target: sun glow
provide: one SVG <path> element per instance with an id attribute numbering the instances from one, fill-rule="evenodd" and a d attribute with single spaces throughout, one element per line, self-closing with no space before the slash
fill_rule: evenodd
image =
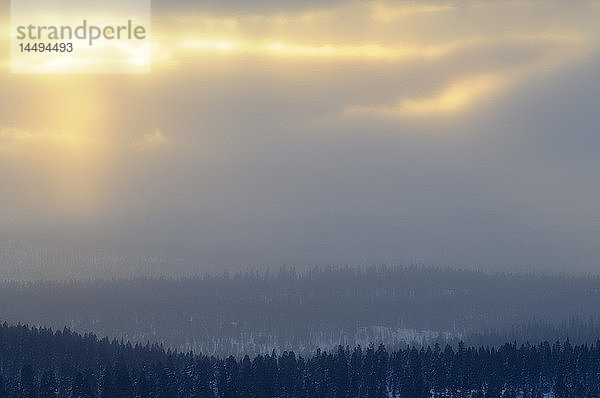
<path id="1" fill-rule="evenodd" d="M 408 98 L 391 105 L 371 106 L 353 106 L 346 108 L 345 114 L 352 115 L 393 117 L 405 117 L 446 116 L 459 114 L 490 94 L 497 94 L 499 90 L 508 85 L 510 81 L 507 77 L 496 74 L 483 74 L 454 81 L 434 95 L 417 99 Z"/>
<path id="2" fill-rule="evenodd" d="M 435 97 L 422 100 L 405 100 L 400 105 L 400 112 L 410 115 L 423 115 L 455 112 L 463 109 L 480 98 L 501 88 L 504 82 L 499 76 L 489 75 L 482 75 L 459 81 L 451 85 Z"/>
<path id="3" fill-rule="evenodd" d="M 421 13 L 436 13 L 453 10 L 455 6 L 448 4 L 426 4 L 422 5 L 416 4 L 401 6 L 392 6 L 385 3 L 378 2 L 372 4 L 371 16 L 375 21 L 387 23 L 391 22 L 399 18 Z"/>
<path id="4" fill-rule="evenodd" d="M 382 2 L 363 2 L 313 10 L 255 14 L 161 14 L 152 25 L 152 44 L 148 47 L 130 48 L 123 42 L 117 54 L 106 54 L 108 60 L 118 56 L 128 65 L 140 66 L 153 62 L 151 75 L 120 80 L 113 76 L 14 76 L 7 74 L 8 57 L 0 57 L 2 89 L 20 95 L 2 102 L 0 125 L 0 158 L 40 176 L 49 200 L 63 208 L 94 209 L 106 192 L 111 156 L 136 157 L 143 151 L 159 157 L 178 145 L 179 132 L 175 126 L 185 125 L 190 130 L 204 131 L 204 120 L 216 115 L 243 114 L 244 122 L 262 96 L 273 109 L 286 100 L 295 107 L 289 116 L 314 120 L 332 115 L 336 120 L 355 121 L 357 115 L 401 122 L 417 119 L 440 123 L 454 117 L 469 117 L 482 104 L 495 102 L 527 79 L 555 71 L 597 49 L 598 26 L 572 23 L 562 13 L 550 9 L 543 24 L 519 15 L 519 6 L 504 3 L 497 18 L 494 4 L 485 7 L 464 3 L 421 2 L 403 6 Z M 57 58 L 47 57 L 41 71 L 66 73 L 75 68 L 90 67 L 90 72 L 103 71 L 102 58 Z M 213 121 L 216 131 L 240 128 L 233 116 Z M 9 54 L 8 21 L 0 22 L 0 49 Z M 20 106 L 13 102 L 26 97 Z M 455 26 L 458 17 L 463 25 Z"/>

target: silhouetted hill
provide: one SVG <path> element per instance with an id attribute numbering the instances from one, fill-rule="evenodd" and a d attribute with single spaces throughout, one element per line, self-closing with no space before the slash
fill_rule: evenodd
<path id="1" fill-rule="evenodd" d="M 66 326 L 81 333 L 90 332 L 137 342 L 159 342 L 168 347 L 217 354 L 250 354 L 289 350 L 307 354 L 321 348 L 385 343 L 389 347 L 400 346 L 403 342 L 416 344 L 456 342 L 461 338 L 479 344 L 498 344 L 515 339 L 535 341 L 570 337 L 578 342 L 594 342 L 597 335 L 600 295 L 600 278 L 582 277 L 487 274 L 482 272 L 418 267 L 371 267 L 366 269 L 346 268 L 318 268 L 300 274 L 286 268 L 276 273 L 244 273 L 176 279 L 147 279 L 23 283 L 7 282 L 0 286 L 0 319 L 13 323 L 23 323 L 60 329 Z"/>

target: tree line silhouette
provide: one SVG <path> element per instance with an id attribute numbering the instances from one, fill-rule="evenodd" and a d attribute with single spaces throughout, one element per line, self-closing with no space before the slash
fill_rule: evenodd
<path id="1" fill-rule="evenodd" d="M 225 358 L 165 350 L 159 345 L 143 345 L 98 338 L 92 334 L 81 335 L 66 329 L 54 333 L 51 329 L 10 326 L 5 323 L 0 328 L 0 397 L 95 397 L 254 397 L 258 398 L 283 397 L 467 397 L 527 397 L 599 397 L 600 390 L 600 340 L 593 344 L 572 345 L 569 341 L 533 345 L 527 344 L 506 343 L 498 347 L 466 347 L 462 342 L 455 348 L 437 345 L 418 348 L 409 346 L 389 352 L 383 345 L 351 348 L 339 346 L 337 350 L 316 352 L 308 358 L 287 352 L 239 358 L 231 356 Z"/>

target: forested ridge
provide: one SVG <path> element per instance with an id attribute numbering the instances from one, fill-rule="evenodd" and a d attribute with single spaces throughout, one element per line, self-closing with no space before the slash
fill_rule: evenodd
<path id="1" fill-rule="evenodd" d="M 536 345 L 507 343 L 499 347 L 467 347 L 461 343 L 456 349 L 449 346 L 410 347 L 389 351 L 383 346 L 343 347 L 330 351 L 317 351 L 306 358 L 289 351 L 265 355 L 221 358 L 197 354 L 166 351 L 161 346 L 139 345 L 96 338 L 93 334 L 81 335 L 67 330 L 58 331 L 3 324 L 0 328 L 0 397 L 301 397 L 544 397 L 599 397 L 600 390 L 600 340 L 591 345 L 573 345 L 569 341 L 549 343 L 545 342 Z"/>
<path id="2" fill-rule="evenodd" d="M 377 266 L 364 268 L 322 267 L 303 272 L 283 268 L 276 272 L 252 272 L 171 279 L 138 278 L 126 280 L 105 280 L 20 283 L 7 282 L 0 285 L 0 318 L 12 324 L 20 323 L 62 329 L 65 325 L 81 333 L 91 332 L 134 342 L 156 342 L 185 351 L 192 350 L 216 355 L 269 353 L 273 350 L 290 350 L 307 355 L 318 349 L 333 349 L 339 344 L 351 346 L 382 342 L 391 349 L 398 343 L 428 343 L 463 340 L 470 344 L 499 344 L 516 339 L 520 342 L 571 337 L 573 342 L 594 342 L 599 329 L 600 278 L 591 277 L 497 274 L 426 267 Z M 573 318 L 585 323 L 577 334 L 571 334 L 575 328 L 559 326 Z M 513 327 L 519 327 L 519 333 L 513 333 Z"/>

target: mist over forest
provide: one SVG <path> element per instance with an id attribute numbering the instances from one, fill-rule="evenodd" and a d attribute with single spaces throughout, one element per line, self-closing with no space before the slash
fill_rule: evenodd
<path id="1" fill-rule="evenodd" d="M 60 329 L 65 326 L 81 333 L 95 333 L 101 336 L 139 343 L 158 343 L 168 348 L 217 355 L 262 354 L 292 350 L 306 355 L 319 349 L 383 343 L 392 348 L 408 344 L 456 344 L 460 341 L 497 345 L 507 341 L 532 342 L 569 338 L 577 342 L 594 342 L 600 327 L 597 304 L 600 300 L 599 277 L 553 276 L 498 274 L 427 267 L 394 267 L 380 266 L 365 268 L 323 267 L 301 272 L 286 268 L 273 272 L 243 272 L 190 278 L 146 278 L 53 282 L 6 282 L 0 286 L 0 318 L 8 322 Z"/>

